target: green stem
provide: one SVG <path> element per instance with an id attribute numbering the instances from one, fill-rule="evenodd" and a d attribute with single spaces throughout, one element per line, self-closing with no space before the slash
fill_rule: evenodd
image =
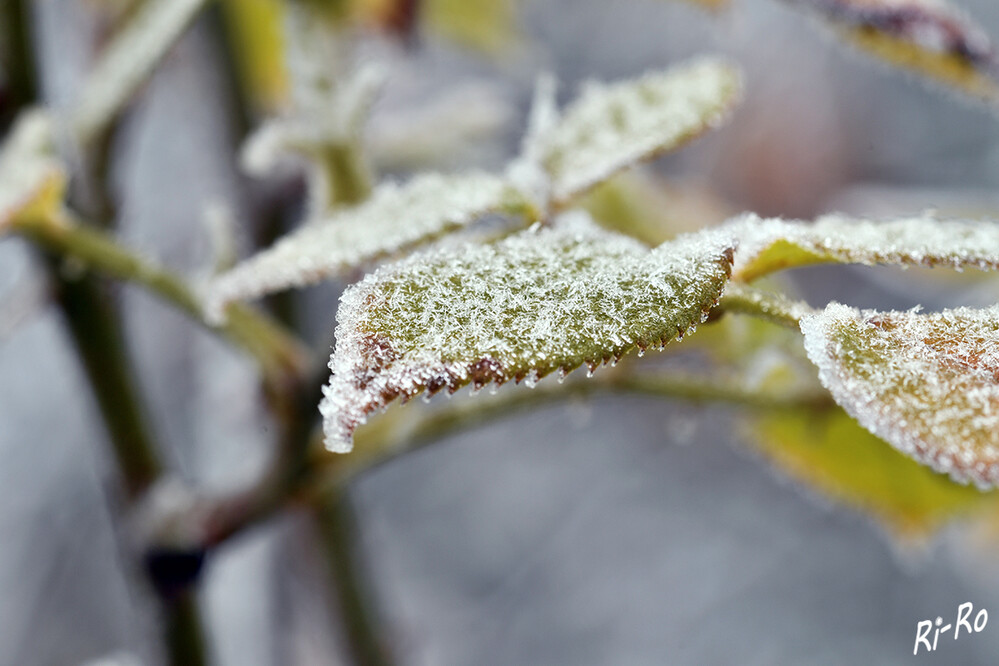
<path id="1" fill-rule="evenodd" d="M 333 581 L 331 592 L 339 612 L 352 662 L 359 666 L 386 666 L 393 663 L 389 647 L 379 636 L 375 610 L 372 606 L 372 595 L 364 583 L 368 580 L 360 551 L 356 518 L 348 492 L 342 488 L 334 488 L 318 506 L 317 515 Z"/>
<path id="2" fill-rule="evenodd" d="M 108 431 L 110 441 L 129 499 L 134 501 L 154 482 L 162 470 L 156 447 L 145 420 L 127 358 L 116 311 L 108 294 L 104 293 L 94 276 L 86 274 L 76 277 L 68 277 L 61 273 L 58 258 L 50 256 L 48 260 L 51 274 L 56 278 L 55 295 L 91 386 Z"/>
<path id="3" fill-rule="evenodd" d="M 4 0 L 0 5 L 0 28 L 5 28 L 3 35 L 5 44 L 0 45 L 0 56 L 7 79 L 7 89 L 10 98 L 8 108 L 0 108 L 0 130 L 4 130 L 16 116 L 19 110 L 31 104 L 37 97 L 36 69 L 33 52 L 30 46 L 30 29 L 28 0 Z"/>
<path id="4" fill-rule="evenodd" d="M 716 311 L 719 316 L 727 312 L 733 312 L 752 315 L 798 331 L 801 317 L 814 311 L 806 303 L 798 301 L 793 301 L 782 295 L 764 291 L 733 282 L 728 285 Z"/>
<path id="5" fill-rule="evenodd" d="M 322 172 L 317 177 L 327 182 L 310 184 L 310 189 L 317 191 L 327 191 L 329 200 L 326 204 L 332 208 L 357 205 L 368 199 L 372 189 L 372 176 L 370 167 L 364 159 L 360 145 L 352 141 L 326 146 L 316 158 L 318 167 Z"/>
<path id="6" fill-rule="evenodd" d="M 53 253 L 74 258 L 110 277 L 139 284 L 187 314 L 197 322 L 217 332 L 248 352 L 257 360 L 272 391 L 280 393 L 286 389 L 288 382 L 300 375 L 307 352 L 292 334 L 252 308 L 238 304 L 229 307 L 227 323 L 219 327 L 212 327 L 205 319 L 200 300 L 194 291 L 183 279 L 122 247 L 107 233 L 78 224 L 26 218 L 15 223 L 13 230 Z"/>
<path id="7" fill-rule="evenodd" d="M 165 622 L 166 646 L 168 662 L 171 666 L 205 666 L 209 663 L 203 632 L 203 625 L 194 591 L 190 590 L 183 593 L 179 598 L 165 602 L 166 612 Z"/>

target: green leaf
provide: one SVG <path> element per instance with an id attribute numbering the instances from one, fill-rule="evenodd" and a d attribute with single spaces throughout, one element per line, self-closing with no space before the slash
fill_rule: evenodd
<path id="1" fill-rule="evenodd" d="M 975 98 L 994 102 L 999 101 L 999 63 L 988 35 L 959 9 L 944 0 L 790 0 L 795 4 L 814 10 L 825 18 L 847 42 L 887 62 L 919 74 Z"/>
<path id="2" fill-rule="evenodd" d="M 801 326 L 809 359 L 819 367 L 819 379 L 841 406 L 871 432 L 886 440 L 905 454 L 963 483 L 973 482 L 983 488 L 992 488 L 999 480 L 999 306 L 981 310 L 963 308 L 936 313 L 860 311 L 834 302 L 823 311 L 802 317 Z"/>
<path id="3" fill-rule="evenodd" d="M 854 219 L 839 215 L 824 216 L 813 223 L 760 218 L 751 213 L 732 225 L 741 242 L 732 278 L 746 282 L 779 270 L 821 263 L 844 263 L 931 266 L 944 266 L 957 269 L 972 268 L 995 270 L 999 265 L 999 223 L 979 221 L 940 221 L 929 215 L 882 222 Z"/>
<path id="4" fill-rule="evenodd" d="M 538 138 L 543 147 L 542 161 L 551 177 L 552 198 L 557 202 L 563 202 L 605 180 L 624 168 L 675 149 L 721 123 L 741 96 L 741 77 L 735 68 L 718 59 L 702 59 L 661 72 L 650 73 L 636 79 L 611 85 L 589 83 L 576 101 L 569 105 L 561 118 L 548 133 Z"/>
<path id="5" fill-rule="evenodd" d="M 61 204 L 66 183 L 66 174 L 62 164 L 55 158 L 52 143 L 52 127 L 48 115 L 40 110 L 30 110 L 19 117 L 0 149 L 0 233 L 19 219 L 31 216 L 46 216 Z"/>
<path id="6" fill-rule="evenodd" d="M 723 203 L 707 189 L 693 184 L 668 182 L 640 169 L 623 172 L 596 186 L 576 202 L 578 206 L 588 211 L 602 227 L 634 237 L 653 247 L 679 234 L 718 225 L 728 219 L 730 213 Z"/>
<path id="7" fill-rule="evenodd" d="M 693 329 L 717 301 L 728 278 L 734 244 L 727 232 L 707 232 L 682 238 L 651 250 L 628 238 L 597 229 L 582 213 L 560 219 L 554 228 L 534 228 L 488 245 L 455 244 L 383 267 L 346 291 L 338 313 L 337 346 L 330 362 L 332 376 L 321 405 L 328 448 L 348 452 L 355 427 L 393 400 L 439 390 L 523 380 L 529 385 L 557 369 L 562 375 L 586 363 L 592 369 L 633 349 L 663 345 Z"/>
<path id="8" fill-rule="evenodd" d="M 469 173 L 464 175 L 446 176 L 425 173 L 402 186 L 387 184 L 380 186 L 366 203 L 304 226 L 283 238 L 270 247 L 215 278 L 209 286 L 206 298 L 206 312 L 215 321 L 221 320 L 225 305 L 231 301 L 256 297 L 291 287 L 308 285 L 332 276 L 345 274 L 364 265 L 424 243 L 469 224 L 485 214 L 506 209 L 516 209 L 522 203 L 502 178 L 484 173 Z"/>
<path id="9" fill-rule="evenodd" d="M 861 427 L 841 409 L 819 411 L 800 411 L 776 413 L 754 419 L 748 429 L 750 443 L 781 472 L 822 496 L 870 515 L 896 536 L 908 540 L 926 538 L 948 521 L 995 504 L 996 493 L 983 493 L 974 488 L 958 484 L 909 458 Z"/>

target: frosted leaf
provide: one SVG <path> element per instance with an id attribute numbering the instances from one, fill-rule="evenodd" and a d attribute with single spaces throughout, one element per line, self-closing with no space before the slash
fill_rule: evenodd
<path id="1" fill-rule="evenodd" d="M 35 207 L 49 208 L 56 205 L 61 199 L 66 177 L 61 164 L 53 155 L 52 144 L 52 126 L 49 118 L 42 110 L 32 110 L 21 115 L 0 148 L 0 233 L 20 216 L 37 212 Z"/>
<path id="2" fill-rule="evenodd" d="M 147 0 L 141 3 L 134 16 L 105 50 L 83 84 L 78 105 L 73 114 L 72 123 L 77 139 L 85 144 L 101 133 L 118 112 L 136 92 L 169 48 L 204 5 L 207 0 Z"/>
<path id="3" fill-rule="evenodd" d="M 796 4 L 812 8 L 830 22 L 849 42 L 883 60 L 950 86 L 974 97 L 994 101 L 999 100 L 999 63 L 988 35 L 959 9 L 945 0 L 791 0 Z"/>
<path id="4" fill-rule="evenodd" d="M 450 176 L 432 174 L 420 175 L 404 185 L 387 184 L 380 186 L 366 203 L 301 228 L 277 241 L 273 246 L 242 262 L 213 280 L 207 293 L 207 313 L 214 320 L 221 320 L 223 308 L 229 301 L 257 297 L 291 287 L 308 285 L 426 242 L 470 223 L 485 214 L 518 205 L 518 199 L 503 179 L 482 172 Z"/>
<path id="5" fill-rule="evenodd" d="M 962 483 L 973 481 L 982 488 L 994 487 L 999 481 L 999 305 L 982 311 L 964 308 L 935 313 L 861 311 L 834 302 L 823 311 L 801 318 L 807 356 L 819 367 L 819 379 L 829 389 L 836 401 L 862 425 L 906 454 Z"/>
<path id="6" fill-rule="evenodd" d="M 265 176 L 287 162 L 298 163 L 307 174 L 309 198 L 307 218 L 314 219 L 329 212 L 337 187 L 349 192 L 353 185 L 336 183 L 336 179 L 354 168 L 341 162 L 360 152 L 358 146 L 368 114 L 385 81 L 386 73 L 381 66 L 370 64 L 361 68 L 342 83 L 329 90 L 316 91 L 307 100 L 308 104 L 289 117 L 273 119 L 263 124 L 244 143 L 241 153 L 241 167 L 253 176 Z"/>
<path id="7" fill-rule="evenodd" d="M 329 364 L 333 373 L 321 404 L 327 446 L 335 451 L 349 451 L 353 430 L 371 414 L 396 398 L 409 398 L 425 390 L 429 393 L 514 380 L 531 384 L 553 371 L 568 372 L 584 364 L 592 369 L 633 349 L 663 345 L 698 325 L 718 299 L 729 274 L 734 244 L 729 233 L 713 231 L 684 237 L 651 250 L 629 238 L 597 229 L 585 215 L 577 214 L 571 219 L 562 218 L 552 227 L 535 227 L 491 244 L 469 244 L 430 251 L 381 268 L 344 292 L 338 314 L 337 343 Z"/>
<path id="8" fill-rule="evenodd" d="M 547 153 L 546 138 L 554 132 L 559 120 L 559 114 L 556 101 L 556 80 L 552 75 L 544 74 L 537 78 L 527 129 L 522 142 L 520 155 L 507 166 L 507 177 L 528 199 L 535 208 L 542 211 L 547 211 L 552 188 L 552 178 L 543 164 Z"/>
<path id="9" fill-rule="evenodd" d="M 928 215 L 882 222 L 856 219 L 840 215 L 823 216 L 814 223 L 790 222 L 777 219 L 761 219 L 751 214 L 735 221 L 732 227 L 741 240 L 734 270 L 734 279 L 748 281 L 777 270 L 819 263 L 845 263 L 938 266 L 992 270 L 999 269 L 999 223 L 980 221 L 939 221 Z"/>
<path id="10" fill-rule="evenodd" d="M 839 408 L 819 411 L 801 410 L 772 413 L 753 420 L 748 429 L 750 444 L 781 472 L 821 496 L 868 514 L 897 537 L 909 541 L 925 539 L 951 520 L 994 505 L 996 493 L 984 494 L 971 487 L 958 484 L 918 463 L 867 431 Z"/>
<path id="11" fill-rule="evenodd" d="M 742 80 L 735 68 L 719 60 L 703 59 L 661 72 L 649 73 L 636 79 L 611 85 L 590 83 L 577 100 L 567 107 L 560 122 L 545 138 L 544 163 L 553 178 L 553 199 L 560 202 L 604 180 L 625 167 L 676 148 L 720 123 L 739 98 Z"/>

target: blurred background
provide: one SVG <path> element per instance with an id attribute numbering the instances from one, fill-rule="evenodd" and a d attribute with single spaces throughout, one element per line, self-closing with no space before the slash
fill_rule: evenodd
<path id="1" fill-rule="evenodd" d="M 607 397 L 550 407 L 484 424 L 367 473 L 351 490 L 359 512 L 360 542 L 378 612 L 403 664 L 899 664 L 911 662 L 916 622 L 943 616 L 946 623 L 967 600 L 996 617 L 983 632 L 918 656 L 920 663 L 992 664 L 999 653 L 999 572 L 994 555 L 997 542 L 978 524 L 954 524 L 919 546 L 901 543 L 869 516 L 827 500 L 775 470 L 747 447 L 732 410 L 634 398 Z M 368 139 L 385 157 L 383 171 L 402 178 L 414 168 L 497 167 L 516 153 L 537 73 L 555 73 L 562 102 L 572 98 L 584 80 L 626 78 L 703 53 L 727 54 L 745 70 L 747 96 L 728 124 L 647 170 L 666 193 L 682 186 L 691 226 L 718 222 L 740 211 L 808 218 L 829 210 L 892 216 L 936 208 L 948 214 L 999 219 L 999 122 L 994 114 L 845 49 L 816 21 L 776 0 L 739 0 L 716 14 L 677 0 L 521 0 L 503 46 L 484 50 L 423 30 L 405 47 L 373 41 L 364 55 L 389 61 L 390 79 L 373 112 Z M 47 300 L 44 278 L 22 240 L 0 242 L 0 664 L 157 663 L 156 609 L 134 584 L 107 491 L 118 482 L 103 445 L 102 425 L 57 311 Z M 205 205 L 220 201 L 236 212 L 242 256 L 255 245 L 255 212 L 268 197 L 301 198 L 301 185 L 291 175 L 259 181 L 239 172 L 237 156 L 244 123 L 212 12 L 200 18 L 171 51 L 115 135 L 113 180 L 124 242 L 193 276 L 204 275 L 212 254 L 203 221 Z M 166 455 L 188 481 L 215 491 L 235 487 L 260 472 L 271 438 L 251 362 L 137 288 L 121 289 L 128 341 Z M 227 545 L 208 561 L 201 598 L 217 663 L 236 666 L 337 663 L 344 640 L 325 596 L 326 570 L 311 521 L 289 511 Z M 995 303 L 997 283 L 863 268 L 798 271 L 796 285 L 815 306 L 834 299 L 859 307 L 934 308 Z M 35 0 L 31 9 L 46 101 L 57 107 L 69 103 L 97 50 L 103 31 L 98 0 Z M 306 291 L 298 314 L 313 342 L 329 338 L 341 284 L 331 283 Z M 443 148 L 413 146 L 414 137 L 435 120 L 443 133 L 460 124 L 466 134 Z M 999 35 L 999 6 L 990 0 L 960 2 L 992 36 Z"/>

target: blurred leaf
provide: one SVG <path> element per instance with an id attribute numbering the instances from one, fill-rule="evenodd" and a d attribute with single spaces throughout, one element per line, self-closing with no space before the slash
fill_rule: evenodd
<path id="1" fill-rule="evenodd" d="M 994 102 L 999 101 L 999 61 L 987 34 L 961 11 L 944 0 L 790 0 L 795 4 L 813 9 L 827 19 L 848 42 L 888 62 L 949 86 L 970 96 Z"/>
<path id="2" fill-rule="evenodd" d="M 72 116 L 72 126 L 78 140 L 85 144 L 101 134 L 109 123 L 138 90 L 167 51 L 205 4 L 206 0 L 146 0 L 135 12 L 103 52 L 83 83 L 77 105 Z"/>
<path id="3" fill-rule="evenodd" d="M 517 3 L 513 0 L 422 0 L 425 25 L 429 30 L 457 43 L 491 53 L 497 53 L 517 42 L 518 31 L 517 20 Z"/>
<path id="4" fill-rule="evenodd" d="M 372 63 L 358 68 L 330 89 L 316 92 L 309 104 L 297 109 L 295 114 L 267 121 L 249 136 L 243 146 L 240 163 L 246 171 L 256 176 L 265 176 L 285 161 L 297 162 L 306 174 L 308 185 L 307 220 L 328 215 L 339 205 L 360 203 L 370 194 L 371 170 L 361 151 L 361 139 L 370 110 L 382 88 L 386 75 L 382 68 Z"/>
<path id="5" fill-rule="evenodd" d="M 425 389 L 431 394 L 445 388 L 452 392 L 463 386 L 525 380 L 531 387 L 540 378 L 558 369 L 562 375 L 586 363 L 591 369 L 634 348 L 663 345 L 698 325 L 717 301 L 728 278 L 734 245 L 728 233 L 707 232 L 682 238 L 650 251 L 632 239 L 598 229 L 582 213 L 560 218 L 554 227 L 534 228 L 494 243 L 452 245 L 383 267 L 346 291 L 338 313 L 337 346 L 330 362 L 332 376 L 321 405 L 328 448 L 341 452 L 350 450 L 353 430 L 370 415 L 396 398 L 410 398 Z"/>
<path id="6" fill-rule="evenodd" d="M 487 213 L 508 209 L 517 210 L 522 203 L 502 178 L 485 173 L 469 173 L 462 175 L 448 176 L 424 174 L 401 186 L 390 183 L 380 186 L 366 203 L 340 212 L 327 219 L 311 223 L 284 237 L 270 247 L 215 278 L 208 288 L 207 311 L 216 320 L 221 318 L 223 309 L 229 301 L 255 297 L 292 287 L 311 284 L 331 276 L 340 275 L 374 261 L 429 241 L 469 224 Z"/>
<path id="7" fill-rule="evenodd" d="M 47 217 L 61 204 L 67 177 L 61 164 L 54 155 L 52 143 L 52 127 L 48 115 L 40 110 L 28 110 L 19 117 L 0 148 L 0 232 L 21 219 L 29 217 Z"/>
<path id="8" fill-rule="evenodd" d="M 898 537 L 910 539 L 926 538 L 948 521 L 996 503 L 996 492 L 983 493 L 972 487 L 958 484 L 909 458 L 862 428 L 841 409 L 832 409 L 819 412 L 799 411 L 777 413 L 754 419 L 748 429 L 750 444 L 772 462 L 778 470 L 824 497 L 869 514 Z"/>
<path id="9" fill-rule="evenodd" d="M 788 222 L 777 219 L 763 219 L 751 214 L 735 222 L 733 227 L 741 239 L 733 279 L 748 281 L 779 270 L 820 263 L 843 263 L 939 266 L 961 269 L 966 267 L 993 270 L 999 267 L 999 223 L 979 221 L 941 221 L 929 216 L 881 222 L 854 219 L 839 215 L 824 216 L 814 223 Z"/>
<path id="10" fill-rule="evenodd" d="M 537 139 L 543 147 L 542 160 L 552 179 L 552 197 L 557 202 L 563 202 L 605 180 L 624 168 L 677 148 L 720 123 L 741 96 L 741 78 L 736 68 L 718 60 L 703 59 L 661 72 L 650 73 L 636 79 L 611 85 L 589 83 L 577 100 L 567 107 L 562 117 L 552 128 Z"/>
<path id="11" fill-rule="evenodd" d="M 869 430 L 913 458 L 963 483 L 973 482 L 987 489 L 999 483 L 999 305 L 985 310 L 957 309 L 935 314 L 863 311 L 834 303 L 821 312 L 802 317 L 801 325 L 808 357 L 819 367 L 819 378 L 840 405 Z"/>
<path id="12" fill-rule="evenodd" d="M 244 88 L 260 110 L 270 112 L 277 110 L 287 101 L 290 89 L 284 53 L 285 45 L 283 3 L 279 0 L 223 0 L 222 9 L 231 39 L 231 46 L 239 75 Z"/>
<path id="13" fill-rule="evenodd" d="M 679 234 L 719 224 L 729 217 L 729 209 L 709 191 L 696 185 L 671 183 L 640 170 L 622 172 L 593 188 L 577 204 L 588 211 L 601 226 L 636 238 L 651 246 L 655 246 Z"/>

